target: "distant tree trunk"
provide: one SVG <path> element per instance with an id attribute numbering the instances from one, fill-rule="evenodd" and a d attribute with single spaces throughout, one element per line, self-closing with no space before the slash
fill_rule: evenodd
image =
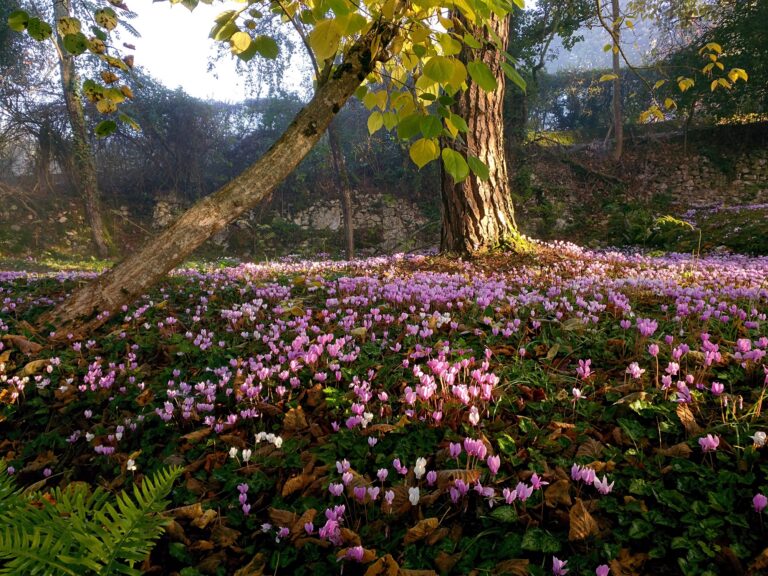
<path id="1" fill-rule="evenodd" d="M 505 80 L 501 65 L 504 57 L 491 44 L 475 50 L 464 46 L 460 56 L 465 63 L 479 58 L 488 65 L 498 81 L 497 89 L 490 94 L 468 79 L 468 89 L 459 95 L 454 111 L 467 121 L 466 147 L 469 154 L 477 157 L 487 165 L 490 171 L 490 178 L 484 182 L 471 173 L 463 182 L 456 184 L 444 169 L 442 173 L 442 204 L 443 210 L 441 240 L 441 250 L 462 253 L 475 253 L 496 247 L 517 232 L 510 188 L 504 144 L 503 108 Z M 509 34 L 507 19 L 492 15 L 488 22 L 500 39 L 505 49 Z M 484 38 L 484 30 L 475 30 L 473 25 L 457 15 L 467 30 L 477 38 Z M 447 140 L 443 144 L 463 151 L 458 143 Z"/>
<path id="2" fill-rule="evenodd" d="M 78 289 L 66 300 L 40 319 L 41 324 L 51 323 L 60 330 L 70 329 L 82 332 L 91 330 L 101 325 L 112 312 L 129 303 L 138 295 L 144 293 L 205 241 L 270 194 L 305 157 L 326 131 L 333 118 L 373 68 L 377 60 L 385 60 L 391 55 L 385 50 L 399 29 L 393 22 L 380 22 L 375 24 L 348 49 L 342 62 L 324 85 L 318 88 L 313 98 L 299 113 L 282 135 L 260 159 L 215 193 L 200 200 L 140 249 L 90 283 Z M 379 47 L 376 60 L 371 58 L 371 49 L 374 44 Z"/>
<path id="3" fill-rule="evenodd" d="M 39 192 L 50 188 L 50 167 L 52 147 L 52 140 L 50 121 L 44 120 L 40 128 L 37 139 L 38 141 L 38 152 L 35 165 L 36 179 L 36 186 Z"/>
<path id="4" fill-rule="evenodd" d="M 619 47 L 620 43 L 620 9 L 619 0 L 612 0 L 612 37 L 613 41 L 612 54 L 612 70 L 615 77 L 613 81 L 613 89 L 612 102 L 615 144 L 613 151 L 613 158 L 617 161 L 621 159 L 623 152 L 624 139 L 621 88 L 621 73 Z"/>
<path id="5" fill-rule="evenodd" d="M 84 203 L 88 221 L 91 227 L 92 236 L 98 255 L 103 258 L 109 255 L 110 239 L 102 218 L 95 161 L 88 139 L 84 111 L 80 94 L 79 81 L 73 56 L 65 49 L 61 36 L 56 30 L 56 40 L 59 52 L 60 72 L 64 98 L 72 134 L 72 160 L 71 165 L 73 169 L 72 180 Z M 70 15 L 70 0 L 53 0 L 55 22 Z"/>
<path id="6" fill-rule="evenodd" d="M 335 124 L 331 123 L 328 128 L 329 145 L 331 154 L 336 185 L 338 188 L 342 214 L 342 221 L 345 237 L 345 253 L 347 260 L 352 260 L 355 254 L 354 241 L 354 230 L 352 200 L 352 194 L 349 176 L 342 148 L 338 136 Z"/>

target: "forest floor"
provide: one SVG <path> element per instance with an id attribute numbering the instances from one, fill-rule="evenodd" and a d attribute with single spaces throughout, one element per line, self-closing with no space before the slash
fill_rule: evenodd
<path id="1" fill-rule="evenodd" d="M 524 262 L 500 253 L 472 262 L 438 256 L 404 255 L 346 262 L 285 259 L 276 262 L 180 270 L 90 335 L 36 333 L 35 320 L 93 272 L 1 273 L 0 350 L 0 472 L 33 493 L 29 505 L 57 507 L 59 501 L 39 494 L 78 484 L 114 492 L 140 485 L 160 469 L 182 468 L 164 513 L 169 524 L 140 570 L 149 574 L 364 574 L 369 575 L 520 574 L 765 574 L 768 567 L 764 513 L 768 491 L 767 423 L 763 408 L 768 380 L 768 258 L 591 251 L 555 242 Z"/>

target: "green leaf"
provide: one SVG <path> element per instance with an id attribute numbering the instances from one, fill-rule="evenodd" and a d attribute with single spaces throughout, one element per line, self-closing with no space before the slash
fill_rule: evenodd
<path id="1" fill-rule="evenodd" d="M 118 117 L 124 123 L 130 126 L 134 130 L 141 133 L 141 126 L 131 117 L 124 113 L 120 113 Z"/>
<path id="2" fill-rule="evenodd" d="M 465 120 L 460 116 L 456 114 L 451 114 L 450 119 L 451 123 L 461 132 L 466 133 L 468 130 L 468 126 Z"/>
<path id="3" fill-rule="evenodd" d="M 545 554 L 552 554 L 560 551 L 561 545 L 558 539 L 548 532 L 539 528 L 533 528 L 526 531 L 523 537 L 522 546 L 524 550 L 541 552 Z"/>
<path id="4" fill-rule="evenodd" d="M 526 91 L 526 87 L 527 85 L 525 80 L 513 66 L 506 62 L 502 62 L 501 66 L 506 76 L 517 86 L 524 92 Z"/>
<path id="5" fill-rule="evenodd" d="M 487 92 L 492 92 L 497 89 L 498 83 L 494 75 L 488 66 L 483 61 L 474 61 L 467 64 L 467 69 L 473 81 L 482 89 Z"/>
<path id="6" fill-rule="evenodd" d="M 475 49 L 481 49 L 482 45 L 475 37 L 469 34 L 464 34 L 463 38 L 463 42 L 470 48 Z"/>
<path id="7" fill-rule="evenodd" d="M 370 115 L 367 121 L 367 127 L 370 135 L 372 135 L 382 127 L 384 123 L 384 119 L 382 113 L 378 111 L 373 111 Z"/>
<path id="8" fill-rule="evenodd" d="M 323 20 L 317 23 L 309 35 L 309 43 L 319 60 L 325 60 L 334 57 L 338 49 L 341 38 L 341 32 L 337 21 L 332 19 L 327 20 Z"/>
<path id="9" fill-rule="evenodd" d="M 611 73 L 600 75 L 599 82 L 603 82 L 612 81 L 618 79 L 618 75 Z"/>
<path id="10" fill-rule="evenodd" d="M 117 129 L 117 125 L 115 121 L 111 120 L 104 120 L 98 124 L 95 128 L 95 133 L 98 137 L 102 138 L 111 135 Z"/>
<path id="11" fill-rule="evenodd" d="M 451 80 L 454 70 L 453 59 L 442 56 L 434 56 L 428 61 L 424 67 L 424 75 L 436 82 L 445 83 Z"/>
<path id="12" fill-rule="evenodd" d="M 411 114 L 400 120 L 397 126 L 397 133 L 399 138 L 405 140 L 409 140 L 415 136 L 420 132 L 420 124 L 421 114 Z"/>
<path id="13" fill-rule="evenodd" d="M 75 34 L 69 34 L 63 37 L 63 42 L 64 46 L 67 51 L 74 55 L 78 55 L 84 53 L 87 49 L 89 45 L 87 37 L 82 33 L 80 32 Z"/>
<path id="14" fill-rule="evenodd" d="M 471 170 L 480 180 L 485 181 L 489 180 L 489 169 L 487 165 L 478 158 L 474 156 L 470 156 L 466 159 Z"/>
<path id="15" fill-rule="evenodd" d="M 494 509 L 491 513 L 491 517 L 502 522 L 507 523 L 513 523 L 517 522 L 518 518 L 517 512 L 515 508 L 511 506 L 503 506 Z"/>
<path id="16" fill-rule="evenodd" d="M 469 168 L 466 161 L 462 155 L 455 151 L 449 148 L 444 148 L 441 153 L 445 170 L 453 179 L 457 183 L 462 182 L 469 174 Z"/>
<path id="17" fill-rule="evenodd" d="M 65 36 L 71 34 L 78 34 L 81 30 L 81 24 L 79 20 L 75 18 L 66 17 L 58 20 L 57 25 L 57 30 L 61 36 Z"/>
<path id="18" fill-rule="evenodd" d="M 437 143 L 434 139 L 421 138 L 412 144 L 409 151 L 409 156 L 420 169 L 425 165 L 438 158 L 440 151 Z"/>
<path id="19" fill-rule="evenodd" d="M 210 30 L 209 37 L 215 40 L 224 42 L 229 40 L 231 36 L 239 30 L 238 26 L 233 22 L 230 21 L 223 24 L 218 23 Z"/>
<path id="20" fill-rule="evenodd" d="M 255 46 L 256 51 L 264 57 L 270 59 L 276 59 L 279 53 L 279 47 L 276 41 L 271 37 L 263 35 L 259 35 L 252 41 L 252 46 Z"/>
<path id="21" fill-rule="evenodd" d="M 113 30 L 117 26 L 118 20 L 115 11 L 110 8 L 103 8 L 98 10 L 94 13 L 94 17 L 97 24 L 103 28 L 109 31 Z"/>
<path id="22" fill-rule="evenodd" d="M 347 0 L 326 0 L 328 5 L 336 16 L 343 16 L 348 14 L 352 11 L 352 7 Z"/>
<path id="23" fill-rule="evenodd" d="M 439 118 L 431 115 L 421 117 L 419 124 L 421 132 L 425 138 L 434 138 L 440 135 L 443 129 L 442 123 Z"/>
<path id="24" fill-rule="evenodd" d="M 7 20 L 8 26 L 13 30 L 17 32 L 23 32 L 26 28 L 29 21 L 29 17 L 28 13 L 22 10 L 14 10 L 9 16 Z"/>
<path id="25" fill-rule="evenodd" d="M 27 26 L 27 31 L 32 38 L 38 41 L 42 41 L 48 39 L 52 34 L 52 29 L 50 25 L 36 17 L 34 17 L 29 19 Z"/>

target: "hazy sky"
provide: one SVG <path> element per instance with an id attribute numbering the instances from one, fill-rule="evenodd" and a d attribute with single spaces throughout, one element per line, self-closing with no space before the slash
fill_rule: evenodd
<path id="1" fill-rule="evenodd" d="M 192 12 L 180 5 L 172 5 L 168 2 L 153 2 L 149 0 L 131 0 L 128 5 L 139 17 L 129 22 L 140 32 L 141 37 L 134 40 L 124 39 L 136 45 L 135 64 L 147 69 L 151 75 L 168 87 L 173 89 L 180 86 L 191 95 L 205 99 L 210 98 L 225 101 L 237 101 L 246 97 L 246 92 L 242 82 L 238 80 L 231 55 L 217 61 L 215 71 L 219 78 L 207 71 L 210 57 L 215 53 L 215 42 L 207 37 L 216 16 L 229 8 L 234 3 L 217 1 L 212 5 L 201 4 Z"/>

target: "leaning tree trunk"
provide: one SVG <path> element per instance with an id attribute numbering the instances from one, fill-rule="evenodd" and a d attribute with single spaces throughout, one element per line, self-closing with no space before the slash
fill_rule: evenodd
<path id="1" fill-rule="evenodd" d="M 56 37 L 59 53 L 60 72 L 64 98 L 72 134 L 72 181 L 84 202 L 87 218 L 91 228 L 92 236 L 98 255 L 103 258 L 109 255 L 110 239 L 102 218 L 97 179 L 96 165 L 93 153 L 88 140 L 84 111 L 80 94 L 79 81 L 73 56 L 65 49 L 61 35 L 57 29 Z M 62 18 L 70 17 L 70 0 L 54 0 L 54 15 L 57 22 Z"/>
<path id="2" fill-rule="evenodd" d="M 613 83 L 612 105 L 615 142 L 613 152 L 613 158 L 617 161 L 621 159 L 623 152 L 623 145 L 624 141 L 623 128 L 622 100 L 621 95 L 621 74 L 619 49 L 620 43 L 620 11 L 619 0 L 612 0 L 612 27 L 611 31 L 613 44 L 612 49 L 612 71 L 615 77 Z"/>
<path id="3" fill-rule="evenodd" d="M 441 239 L 441 250 L 464 253 L 475 253 L 496 247 L 516 233 L 516 227 L 504 147 L 503 109 L 505 81 L 501 65 L 504 57 L 489 43 L 479 49 L 463 48 L 460 58 L 465 62 L 480 59 L 488 65 L 498 81 L 498 86 L 494 92 L 486 92 L 469 79 L 468 89 L 460 94 L 453 111 L 466 119 L 468 126 L 466 137 L 467 152 L 483 161 L 490 169 L 490 178 L 484 182 L 471 173 L 463 182 L 456 184 L 444 170 L 442 174 L 442 205 L 443 209 Z M 507 19 L 492 14 L 487 23 L 500 38 L 505 50 L 509 34 Z M 468 31 L 477 38 L 485 37 L 485 32 L 476 28 L 457 14 Z M 457 150 L 462 151 L 458 142 L 447 141 L 444 145 L 455 146 Z"/>
<path id="4" fill-rule="evenodd" d="M 270 194 L 306 156 L 327 129 L 333 118 L 377 63 L 390 57 L 386 49 L 398 30 L 395 23 L 386 21 L 377 23 L 348 50 L 342 64 L 300 112 L 282 135 L 258 161 L 213 194 L 198 201 L 167 228 L 151 239 L 139 250 L 90 283 L 77 290 L 66 300 L 41 318 L 41 324 L 49 323 L 61 330 L 66 328 L 83 332 L 94 329 L 122 305 L 130 303 L 136 296 L 145 292 L 205 241 Z M 372 59 L 371 52 L 376 45 L 379 49 Z"/>
<path id="5" fill-rule="evenodd" d="M 349 176 L 342 148 L 335 125 L 332 123 L 328 128 L 329 144 L 336 184 L 339 191 L 342 214 L 342 222 L 344 230 L 345 240 L 345 252 L 347 260 L 352 260 L 354 257 L 354 232 L 352 202 L 352 195 Z"/>

